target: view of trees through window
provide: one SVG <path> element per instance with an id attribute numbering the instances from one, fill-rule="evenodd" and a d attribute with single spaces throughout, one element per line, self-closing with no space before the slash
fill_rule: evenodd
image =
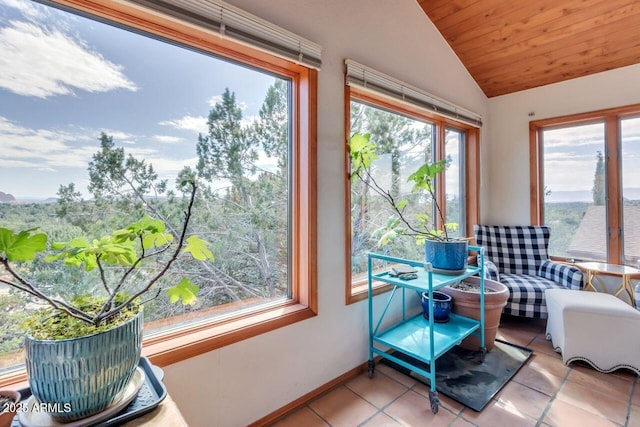
<path id="1" fill-rule="evenodd" d="M 291 82 L 287 79 L 32 2 L 19 0 L 0 3 L 0 120 L 0 227 L 17 230 L 38 227 L 54 241 L 67 241 L 78 236 L 99 236 L 148 214 L 166 221 L 171 231 L 181 222 L 186 200 L 179 183 L 185 178 L 194 179 L 199 188 L 190 231 L 211 243 L 214 263 L 191 263 L 185 257 L 165 282 L 186 274 L 201 288 L 195 306 L 172 305 L 163 291 L 145 305 L 145 327 L 147 331 L 174 326 L 206 316 L 215 316 L 290 297 L 289 270 L 289 160 Z M 19 323 L 37 305 L 29 298 L 0 285 L 0 369 L 22 361 L 20 350 L 23 340 Z M 49 292 L 64 298 L 76 293 L 100 293 L 99 281 L 38 258 L 27 266 L 24 274 L 45 285 Z"/>

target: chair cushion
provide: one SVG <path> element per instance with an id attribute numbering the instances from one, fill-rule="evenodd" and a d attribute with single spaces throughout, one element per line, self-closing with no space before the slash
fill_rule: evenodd
<path id="1" fill-rule="evenodd" d="M 474 232 L 477 245 L 484 247 L 485 251 L 485 256 L 497 266 L 500 273 L 536 275 L 542 262 L 548 259 L 548 245 L 550 233 L 549 227 L 543 226 L 496 226 L 474 225 Z"/>
<path id="2" fill-rule="evenodd" d="M 532 318 L 547 318 L 547 310 L 544 296 L 547 289 L 567 289 L 562 286 L 550 280 L 537 276 L 514 274 L 500 274 L 500 281 L 510 289 L 510 295 L 503 313 Z"/>

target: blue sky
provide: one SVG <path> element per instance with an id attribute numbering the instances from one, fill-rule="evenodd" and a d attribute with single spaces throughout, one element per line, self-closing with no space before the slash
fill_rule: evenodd
<path id="1" fill-rule="evenodd" d="M 113 136 L 116 143 L 132 154 L 150 161 L 162 176 L 172 178 L 185 165 L 195 166 L 197 137 L 199 132 L 205 133 L 208 113 L 226 87 L 234 91 L 247 122 L 256 116 L 268 87 L 275 81 L 273 77 L 208 56 L 25 0 L 0 0 L 0 190 L 22 199 L 54 197 L 60 185 L 74 182 L 87 198 L 87 163 L 99 146 L 98 140 L 101 130 Z"/>
<path id="2" fill-rule="evenodd" d="M 597 162 L 597 151 L 604 153 L 604 139 L 605 127 L 603 123 L 598 123 L 544 131 L 545 187 L 552 192 L 546 200 L 550 202 L 567 200 L 576 201 L 591 201 L 594 176 Z M 623 178 L 624 197 L 635 199 L 640 198 L 640 166 L 640 118 L 629 118 L 623 120 L 621 130 L 623 142 L 622 152 Z"/>

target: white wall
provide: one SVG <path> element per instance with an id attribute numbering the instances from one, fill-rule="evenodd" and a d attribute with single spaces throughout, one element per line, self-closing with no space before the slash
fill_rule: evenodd
<path id="1" fill-rule="evenodd" d="M 529 181 L 529 121 L 640 103 L 640 64 L 585 77 L 489 99 L 490 119 L 489 142 L 485 146 L 487 156 L 483 157 L 483 168 L 488 177 L 484 187 L 486 196 L 483 200 L 483 212 L 482 221 L 487 224 L 530 224 Z M 535 113 L 532 118 L 528 113 Z"/>
<path id="2" fill-rule="evenodd" d="M 318 137 L 318 237 L 318 282 L 319 316 L 167 367 L 165 383 L 191 426 L 241 426 L 261 418 L 366 361 L 367 357 L 367 307 L 363 302 L 345 307 L 344 294 L 345 267 L 343 245 L 345 239 L 343 202 L 344 136 L 343 59 L 350 58 L 486 116 L 487 99 L 424 14 L 415 0 L 230 0 L 233 4 L 324 46 L 322 69 L 319 74 Z"/>

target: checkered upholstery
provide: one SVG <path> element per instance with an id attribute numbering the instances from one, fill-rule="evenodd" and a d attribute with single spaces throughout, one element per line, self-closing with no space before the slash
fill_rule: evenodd
<path id="1" fill-rule="evenodd" d="M 487 259 L 485 259 L 484 264 L 484 271 L 485 279 L 488 279 L 500 282 L 499 274 L 499 271 L 496 265 L 492 262 Z"/>
<path id="2" fill-rule="evenodd" d="M 576 267 L 550 260 L 547 260 L 542 263 L 538 272 L 538 276 L 548 279 L 560 284 L 569 289 L 576 290 L 581 290 L 583 286 L 583 273 Z"/>
<path id="3" fill-rule="evenodd" d="M 549 226 L 496 226 L 474 225 L 474 232 L 477 245 L 485 248 L 485 268 L 490 276 L 494 276 L 510 289 L 510 296 L 503 313 L 526 317 L 547 318 L 547 311 L 544 296 L 545 289 L 555 288 L 580 290 L 583 285 L 583 274 L 578 268 L 549 260 L 548 255 L 548 245 L 550 234 Z M 493 267 L 498 271 L 492 272 Z"/>

